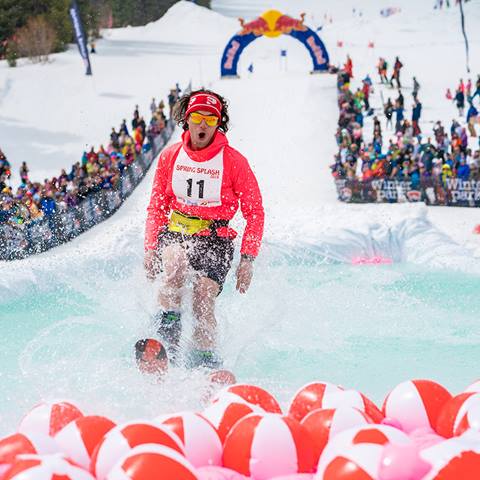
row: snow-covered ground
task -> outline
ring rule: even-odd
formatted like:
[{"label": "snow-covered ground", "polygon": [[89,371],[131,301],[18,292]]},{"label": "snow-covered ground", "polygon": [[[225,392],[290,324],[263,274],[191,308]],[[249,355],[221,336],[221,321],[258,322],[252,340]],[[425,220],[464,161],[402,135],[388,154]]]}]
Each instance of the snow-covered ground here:
[{"label": "snow-covered ground", "polygon": [[[427,135],[437,118],[448,124],[457,115],[454,105],[444,99],[445,89],[480,72],[480,0],[473,0],[465,5],[470,47],[471,74],[465,72],[465,54],[458,10],[433,11],[433,1],[406,0],[395,2],[403,11],[386,19],[378,11],[393,4],[385,1],[292,1],[214,0],[212,12],[188,2],[179,2],[160,20],[144,27],[105,31],[92,58],[93,77],[85,77],[83,63],[74,45],[65,53],[53,56],[47,65],[32,65],[23,60],[15,70],[0,61],[0,145],[13,165],[16,183],[21,162],[27,160],[34,181],[55,175],[79,159],[84,148],[106,142],[112,126],[118,127],[122,118],[130,119],[136,103],[145,116],[152,97],[164,99],[174,84],[212,87],[230,100],[231,115],[230,143],[248,157],[261,185],[266,211],[265,244],[256,265],[254,284],[246,297],[235,294],[230,276],[218,305],[219,316],[227,320],[230,351],[227,361],[251,375],[264,364],[281,376],[284,356],[296,365],[285,374],[293,382],[305,377],[322,361],[326,372],[341,370],[341,381],[352,383],[352,368],[373,383],[367,387],[376,394],[408,375],[429,375],[441,363],[448,381],[458,373],[462,382],[469,381],[471,362],[476,353],[472,345],[468,359],[457,354],[469,348],[466,342],[473,342],[478,308],[464,282],[472,281],[480,271],[480,240],[471,231],[480,220],[479,209],[394,205],[349,205],[338,202],[329,167],[336,149],[334,134],[338,117],[335,76],[310,74],[310,58],[302,45],[291,37],[259,38],[244,51],[240,64],[240,79],[220,80],[220,57],[227,42],[240,27],[234,15],[250,20],[272,6],[295,17],[305,10],[307,24],[318,29],[334,64],[342,64],[348,52],[353,59],[355,82],[369,74],[377,81],[375,66],[380,55],[391,63],[398,54],[404,64],[405,100],[409,109],[411,80],[414,74],[422,85],[419,96],[424,106],[421,128]],[[0,413],[11,412],[20,397],[27,408],[37,393],[75,394],[112,408],[122,403],[110,400],[122,397],[134,410],[149,403],[158,407],[158,390],[146,388],[124,365],[132,341],[144,333],[155,297],[142,272],[144,222],[153,176],[153,169],[114,216],[66,245],[34,257],[0,266],[0,308],[11,322],[1,345],[3,353],[0,387],[21,379],[9,392]],[[353,255],[379,253],[390,254],[396,262],[405,262],[406,274],[401,270],[322,269],[323,262],[349,263]],[[170,383],[167,400],[183,401],[192,393]],[[279,354],[270,364],[260,355],[266,348]],[[376,85],[372,105],[380,109],[380,87]],[[385,362],[391,365],[390,372],[369,373]],[[444,274],[425,273],[426,267],[446,267]],[[286,70],[280,63],[280,49],[288,50]],[[452,363],[443,352],[446,344],[457,361]],[[461,304],[448,298],[454,290]],[[131,396],[133,391],[143,392],[141,400]],[[435,293],[445,292],[440,306]],[[31,296],[33,304],[18,304]],[[285,258],[298,260],[291,266]],[[171,141],[179,139],[178,128]],[[246,69],[253,62],[253,74]]]}]

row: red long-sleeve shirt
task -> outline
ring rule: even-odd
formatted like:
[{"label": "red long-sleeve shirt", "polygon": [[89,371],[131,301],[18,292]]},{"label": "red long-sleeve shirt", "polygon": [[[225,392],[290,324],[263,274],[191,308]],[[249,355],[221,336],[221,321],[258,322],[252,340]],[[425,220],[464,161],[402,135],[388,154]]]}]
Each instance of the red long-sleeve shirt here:
[{"label": "red long-sleeve shirt", "polygon": [[[186,130],[182,136],[182,141],[171,146],[162,151],[157,166],[147,216],[145,238],[145,250],[156,249],[160,229],[168,224],[170,211],[175,210],[187,215],[209,220],[232,220],[240,205],[241,211],[247,223],[242,241],[241,253],[257,256],[262,241],[264,221],[264,212],[261,195],[257,181],[245,157],[229,145],[226,136],[218,130],[213,141],[208,147],[195,151],[191,149],[190,133]],[[212,201],[210,205],[192,204],[185,202],[185,198],[177,197],[179,185],[185,184],[186,195],[191,195],[192,189],[201,185],[203,190],[202,179],[213,171],[212,178],[221,183],[218,201]],[[220,169],[202,168],[202,164],[216,158],[220,164]],[[186,171],[193,172],[192,179],[185,179]],[[174,175],[184,175],[179,179],[173,180]],[[195,177],[195,172],[204,175]]]}]

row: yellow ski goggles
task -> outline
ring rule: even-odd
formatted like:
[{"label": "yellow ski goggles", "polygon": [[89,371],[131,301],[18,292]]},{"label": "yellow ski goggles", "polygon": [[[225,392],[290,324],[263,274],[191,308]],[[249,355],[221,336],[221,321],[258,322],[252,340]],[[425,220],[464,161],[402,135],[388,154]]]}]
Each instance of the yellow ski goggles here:
[{"label": "yellow ski goggles", "polygon": [[204,115],[197,112],[193,112],[190,114],[190,118],[193,124],[201,124],[202,120],[204,120],[208,126],[212,127],[217,125],[219,121],[218,117],[214,115]]}]

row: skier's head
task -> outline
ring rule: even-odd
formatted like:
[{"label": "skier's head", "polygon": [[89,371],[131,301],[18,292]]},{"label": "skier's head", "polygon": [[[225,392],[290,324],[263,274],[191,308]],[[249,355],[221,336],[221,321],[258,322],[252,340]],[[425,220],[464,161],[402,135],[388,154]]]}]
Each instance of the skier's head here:
[{"label": "skier's head", "polygon": [[215,128],[220,130],[225,133],[228,131],[229,118],[227,101],[219,94],[210,90],[203,88],[183,95],[174,105],[172,114],[175,122],[185,130],[189,130],[189,121],[192,113],[197,112],[203,112],[207,115],[213,115],[218,118],[218,122]]}]

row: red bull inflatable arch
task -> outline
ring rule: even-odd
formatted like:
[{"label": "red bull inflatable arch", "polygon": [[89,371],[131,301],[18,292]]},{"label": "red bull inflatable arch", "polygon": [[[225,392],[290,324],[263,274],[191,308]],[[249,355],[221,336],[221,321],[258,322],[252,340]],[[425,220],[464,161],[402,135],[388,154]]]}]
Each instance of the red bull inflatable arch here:
[{"label": "red bull inflatable arch", "polygon": [[276,10],[269,10],[256,19],[249,22],[239,19],[242,29],[231,38],[224,50],[221,63],[221,77],[238,77],[237,70],[238,62],[242,52],[253,41],[262,36],[273,38],[284,34],[289,35],[303,43],[309,52],[313,63],[313,73],[328,71],[329,57],[325,46],[316,33],[304,24],[305,13],[300,14],[300,19],[295,19]]}]

